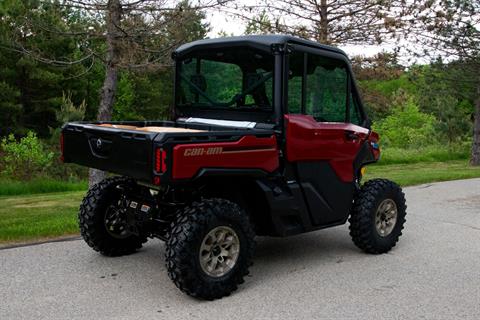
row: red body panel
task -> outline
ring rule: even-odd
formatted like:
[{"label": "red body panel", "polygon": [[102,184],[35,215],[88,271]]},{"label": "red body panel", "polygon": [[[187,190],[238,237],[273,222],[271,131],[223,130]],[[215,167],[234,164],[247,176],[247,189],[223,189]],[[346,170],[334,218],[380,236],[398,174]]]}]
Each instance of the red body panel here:
[{"label": "red body panel", "polygon": [[333,169],[341,180],[345,182],[352,182],[354,177],[353,162],[363,143],[368,136],[370,130],[353,124],[345,123],[333,123],[317,122],[312,116],[306,115],[284,115],[287,122],[286,135],[286,150],[287,160],[291,162],[302,161],[328,161]]},{"label": "red body panel", "polygon": [[185,179],[194,177],[200,169],[207,168],[218,168],[241,169],[245,168],[260,169],[271,173],[279,167],[279,153],[275,136],[260,138],[253,136],[244,136],[240,140],[233,142],[220,142],[176,145],[173,149],[173,156],[172,179]]}]

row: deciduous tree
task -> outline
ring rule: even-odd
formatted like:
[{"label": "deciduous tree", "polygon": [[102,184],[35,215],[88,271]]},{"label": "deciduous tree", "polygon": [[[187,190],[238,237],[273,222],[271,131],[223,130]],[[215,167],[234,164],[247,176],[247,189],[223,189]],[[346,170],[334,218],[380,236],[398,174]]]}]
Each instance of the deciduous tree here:
[{"label": "deciduous tree", "polygon": [[450,61],[455,60],[462,69],[462,74],[457,73],[458,81],[473,81],[476,87],[475,91],[475,103],[471,165],[480,165],[480,2],[476,0],[429,0],[415,6],[408,28],[407,39],[418,44],[413,48],[422,48],[422,51],[408,50],[420,56],[434,57],[441,56]]},{"label": "deciduous tree", "polygon": [[403,20],[409,9],[403,0],[347,0],[343,1],[331,0],[262,0],[253,6],[249,5],[240,8],[236,7],[232,8],[233,12],[249,21],[247,31],[251,33],[283,33],[292,34],[327,44],[378,44],[390,39],[396,39],[400,34],[395,31],[404,24]]},{"label": "deciduous tree", "polygon": [[[93,65],[100,63],[104,66],[104,79],[101,88],[97,117],[98,121],[107,121],[111,119],[118,83],[120,70],[136,71],[158,69],[170,64],[169,54],[177,46],[193,37],[205,35],[206,25],[201,21],[202,15],[198,15],[199,10],[218,5],[223,1],[200,0],[195,3],[184,1],[172,6],[172,2],[164,0],[29,0],[33,7],[37,6],[41,10],[67,10],[73,15],[87,20],[91,23],[78,25],[66,24],[62,29],[46,20],[24,18],[15,28],[17,32],[15,39],[3,47],[49,65],[62,67],[78,65],[88,62]],[[74,58],[51,54],[46,55],[40,46],[28,46],[21,40],[33,37],[40,32],[48,33],[52,38],[73,40],[78,51]],[[104,178],[104,173],[92,169],[90,176],[90,184],[94,184]],[[34,14],[35,10],[31,10],[28,15]],[[195,20],[192,27],[191,19]]]}]

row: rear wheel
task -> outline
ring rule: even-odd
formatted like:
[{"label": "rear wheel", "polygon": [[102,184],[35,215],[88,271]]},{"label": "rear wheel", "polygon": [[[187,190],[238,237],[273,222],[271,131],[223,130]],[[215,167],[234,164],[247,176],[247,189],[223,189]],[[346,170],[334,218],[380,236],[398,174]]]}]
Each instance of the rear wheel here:
[{"label": "rear wheel", "polygon": [[127,223],[126,212],[127,206],[124,191],[136,184],[130,179],[123,177],[113,177],[106,179],[95,185],[88,191],[81,204],[78,218],[81,234],[86,243],[95,250],[106,256],[117,256],[129,254],[134,252],[141,248],[143,243],[147,242],[147,237],[135,235],[130,232]]},{"label": "rear wheel", "polygon": [[210,300],[217,299],[227,295],[236,290],[238,285],[243,283],[243,277],[248,274],[248,269],[252,262],[255,246],[254,233],[245,211],[238,204],[222,199],[205,199],[200,202],[196,202],[182,211],[173,225],[166,244],[166,263],[169,276],[180,290],[193,297]]},{"label": "rear wheel", "polygon": [[383,253],[387,252],[395,246],[401,234],[405,222],[406,210],[406,204],[404,194],[399,186],[394,182],[384,179],[374,179],[366,182],[361,188],[355,199],[354,204],[349,221],[350,223],[350,234],[355,245],[364,251],[370,253]]}]

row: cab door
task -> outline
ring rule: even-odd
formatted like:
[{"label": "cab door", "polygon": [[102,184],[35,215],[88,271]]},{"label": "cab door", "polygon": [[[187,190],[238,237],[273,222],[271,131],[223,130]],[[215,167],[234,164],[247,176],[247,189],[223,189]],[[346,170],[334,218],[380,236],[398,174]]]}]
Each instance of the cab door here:
[{"label": "cab door", "polygon": [[286,136],[286,159],[293,170],[295,177],[302,187],[313,225],[324,226],[344,222],[348,216],[355,190],[355,161],[366,142],[369,134],[369,129],[362,127],[364,116],[360,109],[356,95],[352,94],[352,81],[347,61],[344,59],[325,56],[319,53],[297,51],[290,56],[288,65],[289,69],[288,92],[288,112],[285,116]]}]

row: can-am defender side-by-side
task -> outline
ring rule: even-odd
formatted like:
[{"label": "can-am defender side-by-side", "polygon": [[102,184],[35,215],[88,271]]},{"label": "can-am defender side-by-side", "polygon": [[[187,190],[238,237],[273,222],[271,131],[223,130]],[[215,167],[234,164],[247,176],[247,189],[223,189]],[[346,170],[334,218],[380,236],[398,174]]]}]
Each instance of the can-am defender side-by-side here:
[{"label": "can-am defender side-by-side", "polygon": [[404,194],[398,185],[383,178],[361,183],[364,166],[379,160],[378,135],[372,131],[362,105],[347,56],[339,49],[288,36],[246,36],[196,41],[183,45],[174,52],[175,67],[174,116],[172,121],[92,122],[71,122],[63,126],[61,143],[63,160],[117,174],[93,186],[86,195],[80,207],[79,220],[81,234],[89,246],[107,256],[118,256],[136,252],[148,238],[156,237],[166,241],[166,264],[169,276],[180,290],[192,296],[205,299],[215,299],[228,295],[241,284],[252,262],[256,235],[288,236],[343,224],[349,219],[350,234],[356,246],[369,253],[384,253],[394,247],[402,231],[406,213]]}]

